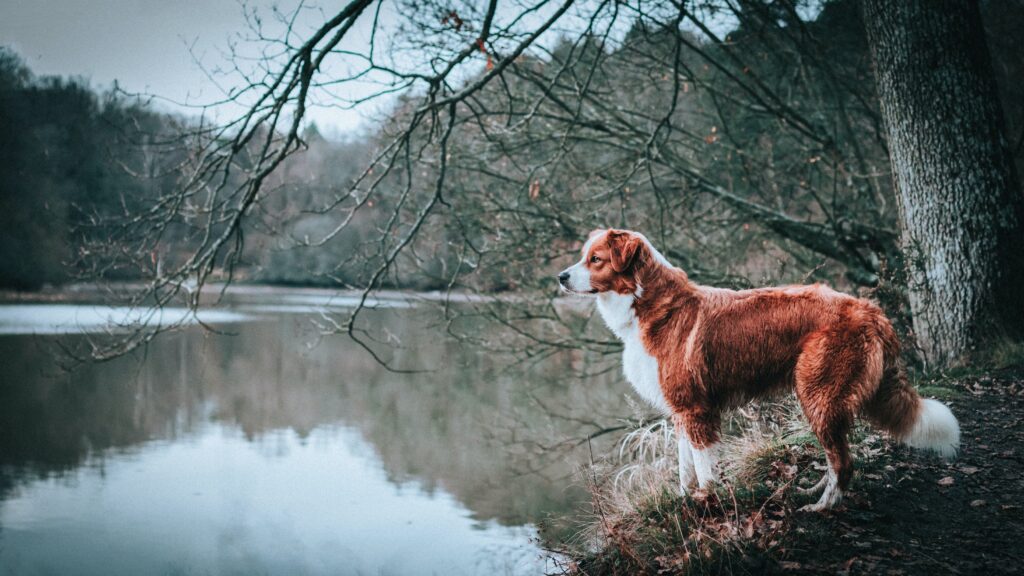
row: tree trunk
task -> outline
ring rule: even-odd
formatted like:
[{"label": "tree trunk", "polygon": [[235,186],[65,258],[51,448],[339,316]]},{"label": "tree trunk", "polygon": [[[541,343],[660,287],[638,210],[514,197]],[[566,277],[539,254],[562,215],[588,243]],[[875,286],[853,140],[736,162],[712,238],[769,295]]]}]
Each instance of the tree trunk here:
[{"label": "tree trunk", "polygon": [[968,0],[863,0],[864,17],[887,134],[901,220],[901,232],[915,336],[931,368],[952,366],[968,360],[981,344],[1000,334],[1019,336],[1024,330],[1024,202],[1002,130],[1001,112],[977,2]]}]

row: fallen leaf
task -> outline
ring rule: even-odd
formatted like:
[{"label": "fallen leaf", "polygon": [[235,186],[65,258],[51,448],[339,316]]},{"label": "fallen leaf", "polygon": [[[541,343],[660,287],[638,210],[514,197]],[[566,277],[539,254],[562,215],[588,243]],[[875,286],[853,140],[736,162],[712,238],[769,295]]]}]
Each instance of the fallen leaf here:
[{"label": "fallen leaf", "polygon": [[951,486],[954,482],[954,480],[950,475],[939,480],[938,483],[941,486]]},{"label": "fallen leaf", "polygon": [[979,470],[979,468],[971,466],[967,466],[962,468],[961,467],[961,471],[965,474],[970,475],[977,473]]},{"label": "fallen leaf", "polygon": [[540,193],[540,184],[539,180],[533,180],[530,185],[529,190],[529,198],[532,200],[536,199]]},{"label": "fallen leaf", "polygon": [[977,499],[970,502],[970,506],[975,508],[983,506],[986,504],[986,501],[982,499]]}]

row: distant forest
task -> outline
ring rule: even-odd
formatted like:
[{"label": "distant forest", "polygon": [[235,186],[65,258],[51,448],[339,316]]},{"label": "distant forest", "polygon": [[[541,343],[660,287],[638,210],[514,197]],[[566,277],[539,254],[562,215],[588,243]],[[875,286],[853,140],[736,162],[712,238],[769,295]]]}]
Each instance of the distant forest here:
[{"label": "distant forest", "polygon": [[[134,280],[157,272],[164,261],[187,249],[192,233],[186,222],[179,223],[142,268],[121,262],[114,253],[131,246],[120,246],[119,227],[126,218],[150,207],[174,188],[188,164],[189,136],[197,128],[195,119],[158,112],[141,99],[120,94],[114,89],[98,92],[84,78],[36,77],[13,50],[0,46],[0,287],[28,290],[80,280]],[[350,234],[318,249],[298,250],[290,235],[308,235],[318,228],[316,215],[305,214],[296,221],[290,219],[333,191],[348,184],[354,171],[361,168],[372,143],[327,142],[312,125],[303,132],[308,150],[292,157],[280,173],[278,186],[288,186],[277,216],[247,231],[246,257],[238,279],[258,282],[344,286],[349,279],[338,264],[348,259],[347,253],[359,239]],[[284,229],[286,237],[276,237]]]},{"label": "distant forest", "polygon": [[[894,193],[867,44],[855,1],[828,2],[814,21],[788,23],[784,14],[767,25],[738,27],[727,38],[758,63],[760,75],[785,102],[778,119],[764,112],[764,105],[735,88],[747,70],[695,35],[679,59],[694,83],[669,89],[672,79],[644,75],[671,56],[663,31],[637,26],[613,53],[596,37],[582,45],[553,46],[544,56],[523,57],[506,83],[486,90],[470,104],[481,121],[464,129],[452,152],[444,199],[460,208],[434,219],[378,286],[429,289],[445,288],[456,266],[464,271],[458,280],[474,290],[537,288],[537,269],[563,253],[591,227],[624,225],[646,231],[698,281],[729,286],[821,279],[849,286],[876,286],[898,239]],[[180,260],[206,230],[183,217],[170,224],[140,265],[132,220],[169,196],[191,166],[190,149],[199,119],[158,113],[144,101],[109,90],[97,93],[85,79],[36,77],[13,50],[0,48],[0,287],[30,289],[78,280],[129,280],[159,278],[162,269]],[[380,230],[392,230],[392,214],[430,187],[437,167],[423,163],[418,174],[396,170],[339,233],[337,207],[379,146],[410,111],[410,99],[399,96],[387,122],[358,140],[337,143],[323,138],[312,124],[303,131],[304,150],[287,157],[244,226],[241,261],[229,272],[238,281],[331,286],[362,285],[385,251]],[[1024,3],[983,2],[983,15],[1016,169],[1024,169],[1024,67]],[[664,110],[672,93],[680,98],[672,108],[681,127],[660,142],[648,142],[628,127],[658,121],[644,112]],[[604,122],[565,121],[561,88],[566,79],[587,83],[594,95],[575,117],[595,116]],[[672,173],[647,175],[632,158],[646,146],[678,170],[679,183],[699,172],[698,185],[673,184]],[[813,155],[816,138],[828,142],[836,160]],[[542,107],[530,108],[532,95],[548,88],[552,98]],[[521,121],[519,133],[506,136],[498,124]],[[722,68],[706,65],[719,56]]]}]

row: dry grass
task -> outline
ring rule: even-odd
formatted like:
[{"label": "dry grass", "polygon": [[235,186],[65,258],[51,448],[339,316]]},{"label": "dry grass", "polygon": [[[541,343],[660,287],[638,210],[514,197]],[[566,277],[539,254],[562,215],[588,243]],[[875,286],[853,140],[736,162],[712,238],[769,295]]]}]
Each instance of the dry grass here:
[{"label": "dry grass", "polygon": [[[759,573],[771,562],[797,508],[809,500],[789,489],[794,485],[812,485],[824,471],[820,449],[793,399],[735,411],[727,423],[721,456],[723,483],[711,493],[682,497],[678,489],[676,438],[672,425],[665,420],[641,423],[623,436],[616,454],[583,470],[592,493],[592,514],[576,538],[555,551],[571,560],[562,567],[568,575]],[[871,459],[879,438],[856,432],[853,439],[864,441],[856,448],[859,458]]]}]

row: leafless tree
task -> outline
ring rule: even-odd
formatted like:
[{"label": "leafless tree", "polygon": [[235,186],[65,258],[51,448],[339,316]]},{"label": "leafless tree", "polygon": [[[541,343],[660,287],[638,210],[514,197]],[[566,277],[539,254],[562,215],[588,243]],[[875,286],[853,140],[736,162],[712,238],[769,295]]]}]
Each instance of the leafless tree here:
[{"label": "leafless tree", "polygon": [[[275,196],[288,193],[278,173],[295,153],[306,149],[302,131],[310,105],[353,107],[388,98],[394,105],[372,140],[375,147],[355,177],[330,189],[302,212],[333,223],[318,235],[289,235],[294,247],[314,251],[363,226],[340,266],[356,266],[359,304],[343,317],[325,317],[325,329],[349,335],[385,366],[398,370],[361,316],[381,288],[406,285],[410,277],[429,278],[440,291],[446,331],[469,342],[531,361],[568,349],[605,357],[619,348],[560,299],[549,276],[572,255],[590,228],[613,225],[641,229],[698,281],[727,285],[818,279],[874,291],[896,317],[906,316],[886,141],[857,3],[787,0],[609,1],[468,2],[354,0],[307,34],[294,25],[304,7],[276,17],[274,28],[251,16],[253,55],[233,44],[231,76],[246,78],[224,100],[246,105],[246,112],[230,122],[195,127],[180,184],[141,211],[126,211],[117,223],[123,258],[142,260],[176,230],[187,250],[148,272],[146,289],[132,300],[139,308],[156,309],[184,296],[193,312],[211,279],[229,285],[245,255],[245,236],[258,222],[277,231]],[[137,347],[178,324],[145,322],[129,336],[94,343],[91,355],[103,359]],[[480,331],[479,321],[502,330]]]}]

